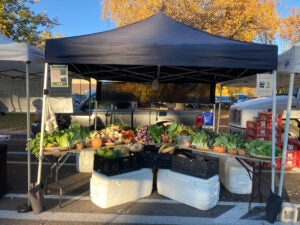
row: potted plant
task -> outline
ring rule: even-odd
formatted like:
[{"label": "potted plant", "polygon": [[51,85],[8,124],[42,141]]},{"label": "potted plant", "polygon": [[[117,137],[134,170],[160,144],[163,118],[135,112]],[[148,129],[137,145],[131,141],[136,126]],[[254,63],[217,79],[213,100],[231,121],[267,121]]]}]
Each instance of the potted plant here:
[{"label": "potted plant", "polygon": [[238,147],[238,155],[245,156],[247,153],[246,149],[245,151],[245,146],[247,142],[248,141],[244,138],[240,136],[240,138],[238,142],[237,149]]},{"label": "potted plant", "polygon": [[193,131],[192,128],[189,127],[181,124],[173,123],[167,127],[165,131],[165,135],[169,138],[170,138],[171,142],[175,144],[180,147],[187,148],[189,148],[191,144],[192,140]]},{"label": "potted plant", "polygon": [[[237,133],[233,133],[228,135],[228,140],[227,147],[226,145],[229,154],[235,155],[239,153],[239,150],[241,152],[245,142],[243,138]],[[239,154],[243,154],[241,153]]]},{"label": "potted plant", "polygon": [[196,148],[197,149],[203,149],[208,150],[212,147],[214,139],[213,134],[207,130],[203,129],[202,129],[198,131],[195,131],[193,137],[192,142],[192,146]]},{"label": "potted plant", "polygon": [[226,147],[228,144],[228,136],[226,134],[220,133],[216,135],[214,140],[213,149],[216,152],[221,153],[225,153],[226,151]]}]

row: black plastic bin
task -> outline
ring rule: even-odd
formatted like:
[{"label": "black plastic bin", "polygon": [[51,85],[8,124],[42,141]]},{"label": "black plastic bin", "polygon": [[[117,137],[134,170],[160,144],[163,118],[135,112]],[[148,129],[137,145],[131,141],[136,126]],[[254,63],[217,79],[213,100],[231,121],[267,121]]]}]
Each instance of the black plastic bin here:
[{"label": "black plastic bin", "polygon": [[0,197],[4,196],[7,192],[7,144],[4,144],[0,143]]},{"label": "black plastic bin", "polygon": [[154,145],[145,145],[143,151],[140,153],[142,154],[141,161],[142,161],[141,164],[142,168],[162,169],[170,169],[171,166],[172,154],[166,154],[158,153],[159,149],[159,147],[155,147]]},{"label": "black plastic bin", "polygon": [[217,175],[219,172],[219,159],[214,157],[204,156],[198,155],[200,154],[193,153],[189,150],[176,150],[174,153],[170,170],[176,172],[196,177],[204,179],[208,179],[213,176]]},{"label": "black plastic bin", "polygon": [[112,176],[125,173],[134,171],[142,169],[141,168],[140,159],[139,155],[131,152],[129,156],[111,159],[105,158],[96,154],[94,156],[94,164],[93,168],[94,170],[107,176]]}]

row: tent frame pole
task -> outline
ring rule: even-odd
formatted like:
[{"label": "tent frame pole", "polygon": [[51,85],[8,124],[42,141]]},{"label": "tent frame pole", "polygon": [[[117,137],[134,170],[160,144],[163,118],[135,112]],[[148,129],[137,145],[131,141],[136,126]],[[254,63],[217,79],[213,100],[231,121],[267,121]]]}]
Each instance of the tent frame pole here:
[{"label": "tent frame pole", "polygon": [[223,86],[224,85],[220,84],[219,100],[218,110],[218,114],[217,127],[216,131],[217,135],[219,133],[220,121],[221,107],[221,102],[222,90]]},{"label": "tent frame pole", "polygon": [[48,76],[48,63],[45,63],[44,79],[43,96],[42,110],[41,125],[40,145],[39,158],[38,168],[37,179],[37,184],[38,186],[41,182],[42,169],[43,151],[43,144],[44,134],[45,128],[44,130],[45,124],[45,116],[46,102],[48,94],[47,86]]},{"label": "tent frame pole", "polygon": [[271,163],[271,190],[274,194],[275,192],[275,157],[276,139],[276,117],[276,101],[277,83],[277,75],[276,71],[273,71],[273,77],[272,96],[272,144]]},{"label": "tent frame pole", "polygon": [[291,73],[290,75],[289,88],[288,97],[287,108],[286,117],[284,137],[283,147],[282,156],[281,169],[279,185],[278,194],[280,196],[282,195],[283,183],[284,175],[286,160],[286,155],[287,149],[289,128],[291,111],[292,98],[294,82],[294,73]]},{"label": "tent frame pole", "polygon": [[30,61],[26,61],[26,89],[27,107],[27,114],[26,112],[27,118],[27,175],[28,193],[28,201],[27,203],[29,207],[30,205],[30,196],[31,172],[31,148],[30,143],[31,139],[30,130],[30,86],[29,71],[29,67]]}]

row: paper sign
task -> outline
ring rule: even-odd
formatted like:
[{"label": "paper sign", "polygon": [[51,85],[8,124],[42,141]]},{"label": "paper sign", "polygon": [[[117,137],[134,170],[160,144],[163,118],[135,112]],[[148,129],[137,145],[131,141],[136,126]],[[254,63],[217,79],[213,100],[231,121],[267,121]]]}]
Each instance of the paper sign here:
[{"label": "paper sign", "polygon": [[257,74],[256,94],[258,96],[271,96],[272,94],[273,79],[273,75],[271,74]]},{"label": "paper sign", "polygon": [[66,65],[51,65],[50,68],[51,83],[51,87],[68,87],[68,66]]}]

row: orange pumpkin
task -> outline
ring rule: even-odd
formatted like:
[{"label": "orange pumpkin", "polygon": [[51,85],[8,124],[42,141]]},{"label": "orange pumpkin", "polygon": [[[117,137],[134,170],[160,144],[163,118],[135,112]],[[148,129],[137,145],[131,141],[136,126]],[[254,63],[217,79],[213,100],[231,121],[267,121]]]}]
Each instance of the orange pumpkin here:
[{"label": "orange pumpkin", "polygon": [[91,141],[91,146],[95,148],[98,148],[102,146],[102,139],[100,138],[93,138]]}]

